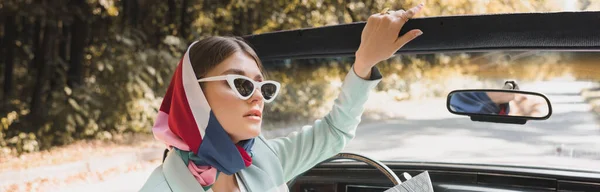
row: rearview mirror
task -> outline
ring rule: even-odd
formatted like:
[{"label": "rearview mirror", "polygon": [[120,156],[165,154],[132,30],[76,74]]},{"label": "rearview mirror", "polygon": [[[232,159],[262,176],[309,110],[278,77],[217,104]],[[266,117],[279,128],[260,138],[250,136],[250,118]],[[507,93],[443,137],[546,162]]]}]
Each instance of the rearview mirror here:
[{"label": "rearview mirror", "polygon": [[459,90],[453,91],[448,95],[447,102],[447,107],[450,112],[454,114],[470,116],[473,121],[483,121],[524,124],[528,120],[541,120],[549,118],[552,112],[550,102],[548,98],[542,94],[538,93],[514,90],[500,89],[481,89],[477,90]]}]

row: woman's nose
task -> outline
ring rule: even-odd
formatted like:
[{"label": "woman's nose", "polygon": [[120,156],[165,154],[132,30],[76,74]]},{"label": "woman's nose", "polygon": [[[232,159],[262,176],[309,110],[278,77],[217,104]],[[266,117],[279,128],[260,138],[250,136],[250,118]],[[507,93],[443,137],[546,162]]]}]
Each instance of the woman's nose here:
[{"label": "woman's nose", "polygon": [[253,94],[250,98],[250,103],[252,103],[256,101],[260,101],[259,102],[264,100],[264,96],[263,96],[261,91],[260,88],[256,88]]}]

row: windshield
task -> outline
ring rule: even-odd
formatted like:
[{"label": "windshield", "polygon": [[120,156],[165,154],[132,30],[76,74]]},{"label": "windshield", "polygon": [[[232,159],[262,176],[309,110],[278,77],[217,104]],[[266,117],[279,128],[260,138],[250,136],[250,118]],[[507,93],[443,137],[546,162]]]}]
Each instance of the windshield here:
[{"label": "windshield", "polygon": [[[377,65],[384,77],[375,90],[371,92],[362,121],[356,133],[356,137],[348,145],[344,151],[362,154],[379,160],[493,164],[592,170],[600,171],[600,67],[597,63],[600,58],[600,53],[562,52],[547,52],[530,51],[526,52],[492,52],[410,55],[397,55]],[[267,137],[283,136],[291,130],[282,131],[282,125],[268,124],[284,118],[287,125],[320,118],[327,113],[339,91],[343,77],[350,68],[353,57],[341,58],[300,59],[277,61],[268,69],[270,78],[281,81],[284,88],[278,101],[266,106],[266,117],[274,120],[265,120],[264,133]],[[548,120],[528,121],[525,125],[473,122],[468,117],[451,114],[446,107],[446,97],[450,91],[458,89],[502,88],[506,80],[513,80],[517,82],[521,90],[543,93],[551,100],[553,114]]]}]

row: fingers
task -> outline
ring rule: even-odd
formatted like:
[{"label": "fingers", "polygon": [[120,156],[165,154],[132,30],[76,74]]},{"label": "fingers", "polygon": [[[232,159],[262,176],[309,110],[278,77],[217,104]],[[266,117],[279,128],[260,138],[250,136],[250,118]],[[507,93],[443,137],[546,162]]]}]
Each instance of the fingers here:
[{"label": "fingers", "polygon": [[[397,18],[399,22],[395,23],[393,27],[391,28],[398,31],[402,30],[401,29],[408,20],[411,19],[422,10],[424,4],[420,4],[412,8],[407,11],[401,10],[395,11],[390,14],[390,18],[391,17]],[[405,36],[408,34],[408,36],[403,38],[403,37],[398,38],[395,44],[401,47],[402,46],[411,40],[422,34],[422,32],[418,31],[420,32],[414,32],[414,34],[410,35],[412,33],[408,32],[410,33],[405,34]]]},{"label": "fingers", "polygon": [[423,6],[422,4],[406,11],[402,10],[396,11],[388,11],[384,9],[382,12],[371,15],[366,23],[361,35],[361,43],[356,53],[357,60],[362,61],[357,64],[365,63],[366,67],[371,67],[380,61],[388,58],[405,44],[423,33],[417,29],[408,32],[399,38],[398,35],[401,29],[406,22],[417,14]]},{"label": "fingers", "polygon": [[367,23],[374,21],[378,20],[376,19],[381,17],[385,16],[383,15],[378,13],[376,14],[371,15],[368,19],[368,22]]},{"label": "fingers", "polygon": [[385,15],[375,14],[374,14],[369,17],[365,27],[372,26],[378,26],[383,19],[383,18],[387,17]]},{"label": "fingers", "polygon": [[407,43],[411,41],[417,37],[423,34],[424,33],[420,30],[418,29],[414,29],[410,31],[399,37],[394,43],[397,47],[398,49],[405,45]]},{"label": "fingers", "polygon": [[402,21],[407,22],[409,18],[405,16],[406,11],[405,11],[401,9],[402,10],[395,11],[390,15],[397,18],[400,18]]},{"label": "fingers", "polygon": [[422,3],[412,8],[407,11],[406,12],[404,15],[407,19],[411,19],[422,10],[423,5]]},{"label": "fingers", "polygon": [[404,25],[408,20],[408,16],[407,18],[405,15],[406,12],[403,10],[397,10],[399,11],[394,11],[389,14],[388,16],[392,22],[390,26],[390,30],[391,29],[395,32],[394,37],[395,38],[397,38],[399,32]]},{"label": "fingers", "polygon": [[422,10],[423,4],[420,4],[406,11],[402,10],[395,11],[392,13],[390,15],[400,19],[401,20],[405,23],[408,22],[409,19],[411,19]]},{"label": "fingers", "polygon": [[379,18],[384,17],[378,13],[376,14],[374,14],[369,17],[367,22],[364,28],[363,29],[361,36],[361,41],[366,39],[366,37],[370,37],[369,36],[374,27],[372,26],[376,26],[379,25]]},{"label": "fingers", "polygon": [[378,14],[382,15],[386,14],[388,12],[389,8],[386,8],[383,10]]}]

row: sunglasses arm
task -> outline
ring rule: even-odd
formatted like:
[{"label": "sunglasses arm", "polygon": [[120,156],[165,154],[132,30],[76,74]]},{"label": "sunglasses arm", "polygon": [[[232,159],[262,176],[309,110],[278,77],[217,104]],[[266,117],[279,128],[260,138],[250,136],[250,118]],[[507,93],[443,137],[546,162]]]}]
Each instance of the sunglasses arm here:
[{"label": "sunglasses arm", "polygon": [[215,77],[210,77],[196,80],[198,81],[196,82],[201,82],[216,81],[225,80],[228,78],[224,76],[217,76]]}]

